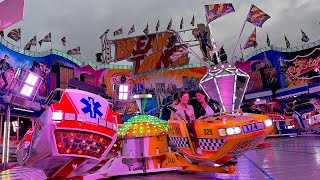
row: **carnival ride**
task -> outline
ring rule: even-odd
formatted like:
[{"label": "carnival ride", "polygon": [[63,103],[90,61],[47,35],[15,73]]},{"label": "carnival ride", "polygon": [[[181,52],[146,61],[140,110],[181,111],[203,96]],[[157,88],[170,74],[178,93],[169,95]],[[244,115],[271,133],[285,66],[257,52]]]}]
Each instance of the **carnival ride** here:
[{"label": "carnival ride", "polygon": [[[81,177],[91,179],[111,177],[121,175],[179,170],[184,171],[227,173],[234,173],[238,157],[248,150],[252,149],[262,142],[273,129],[273,124],[268,116],[242,113],[238,112],[250,77],[244,72],[231,64],[218,64],[211,67],[198,56],[186,43],[181,40],[185,45],[182,53],[191,52],[208,68],[207,74],[201,79],[200,86],[210,98],[218,100],[222,105],[222,113],[202,117],[195,122],[195,132],[198,138],[192,138],[186,127],[186,122],[182,120],[170,120],[166,123],[159,119],[148,115],[135,116],[120,126],[119,121],[119,114],[111,111],[107,100],[95,94],[80,90],[72,89],[58,89],[51,92],[44,107],[44,111],[35,123],[35,128],[30,130],[21,141],[17,149],[17,157],[19,164],[31,168],[41,170],[50,178],[66,178]],[[145,103],[145,99],[151,96],[143,94],[139,94],[133,97],[139,101],[138,105],[142,114]],[[58,91],[62,93],[59,102],[50,104],[51,100],[56,96]],[[195,150],[196,142],[200,142],[201,154],[197,154]],[[177,148],[177,152],[172,152],[167,139]],[[115,152],[119,145],[122,145],[121,151]],[[173,31],[177,37],[181,39],[178,33]],[[9,171],[3,174],[10,175]]]},{"label": "carnival ride", "polygon": [[295,124],[298,126],[300,131],[302,132],[309,133],[309,134],[314,132],[319,133],[320,131],[320,114],[318,109],[316,109],[315,105],[308,100],[302,100],[304,101],[299,101],[295,102],[295,111],[292,117],[293,117]]}]

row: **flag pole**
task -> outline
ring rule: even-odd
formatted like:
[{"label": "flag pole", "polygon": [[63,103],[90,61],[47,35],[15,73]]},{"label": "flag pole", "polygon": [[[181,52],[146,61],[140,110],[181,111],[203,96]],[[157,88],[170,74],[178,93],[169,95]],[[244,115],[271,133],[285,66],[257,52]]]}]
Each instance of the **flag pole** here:
[{"label": "flag pole", "polygon": [[243,25],[241,30],[237,41],[232,54],[231,59],[233,58],[238,45],[242,34],[244,29],[247,22],[248,16],[252,7],[252,4],[249,10]]},{"label": "flag pole", "polygon": [[[214,40],[212,33],[213,35],[211,28],[209,24],[211,23],[208,23],[208,19],[206,17],[206,21],[208,28],[209,26],[210,35],[209,39],[210,38],[212,48],[213,48],[213,44]],[[215,51],[215,53],[218,63],[222,62],[221,61],[219,55],[217,51]],[[205,14],[206,16],[206,11],[204,7]],[[213,56],[212,59],[210,60],[213,60]]]}]

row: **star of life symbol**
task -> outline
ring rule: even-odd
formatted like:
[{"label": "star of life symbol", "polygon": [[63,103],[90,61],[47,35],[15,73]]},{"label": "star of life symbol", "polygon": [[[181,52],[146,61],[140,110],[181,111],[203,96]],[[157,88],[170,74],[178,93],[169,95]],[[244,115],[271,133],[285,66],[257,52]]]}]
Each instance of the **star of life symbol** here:
[{"label": "star of life symbol", "polygon": [[90,113],[90,117],[95,119],[97,114],[100,118],[103,114],[100,112],[99,107],[100,109],[101,105],[99,102],[95,102],[94,99],[95,98],[89,97],[88,96],[88,100],[84,98],[83,97],[80,101],[87,106],[81,109],[85,114]]}]

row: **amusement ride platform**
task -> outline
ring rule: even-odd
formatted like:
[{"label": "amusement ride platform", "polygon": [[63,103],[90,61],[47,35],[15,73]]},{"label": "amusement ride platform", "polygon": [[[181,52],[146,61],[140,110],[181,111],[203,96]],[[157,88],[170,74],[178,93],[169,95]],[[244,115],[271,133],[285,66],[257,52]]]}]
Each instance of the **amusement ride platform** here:
[{"label": "amusement ride platform", "polygon": [[312,180],[319,179],[320,175],[320,137],[282,137],[280,138],[268,138],[265,142],[270,144],[271,146],[267,148],[257,149],[252,150],[246,153],[238,159],[238,164],[236,167],[237,174],[198,173],[183,173],[175,172],[158,174],[148,175],[118,177],[114,179],[133,180],[137,179],[142,180],[159,180],[166,179],[175,180],[182,179],[186,180],[206,179],[231,179],[244,180],[255,179],[260,180],[264,179],[279,180],[285,179],[296,180]]}]

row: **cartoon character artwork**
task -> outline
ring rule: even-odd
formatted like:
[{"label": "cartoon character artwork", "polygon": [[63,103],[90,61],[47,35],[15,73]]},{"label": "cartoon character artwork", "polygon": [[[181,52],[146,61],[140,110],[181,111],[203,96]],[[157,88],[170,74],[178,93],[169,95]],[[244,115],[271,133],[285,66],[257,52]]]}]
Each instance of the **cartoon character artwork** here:
[{"label": "cartoon character artwork", "polygon": [[3,85],[1,89],[2,92],[8,85],[8,79],[10,80],[14,79],[12,77],[14,76],[14,72],[12,67],[8,62],[9,57],[8,55],[4,55],[3,59],[0,60],[0,75],[2,82],[3,80]]},{"label": "cartoon character artwork", "polygon": [[200,44],[200,48],[203,55],[203,59],[206,61],[211,60],[210,52],[211,50],[212,52],[213,48],[210,37],[210,30],[208,26],[205,26],[205,24],[198,24],[197,27],[197,29],[193,30],[192,33],[197,40],[198,40]]}]

